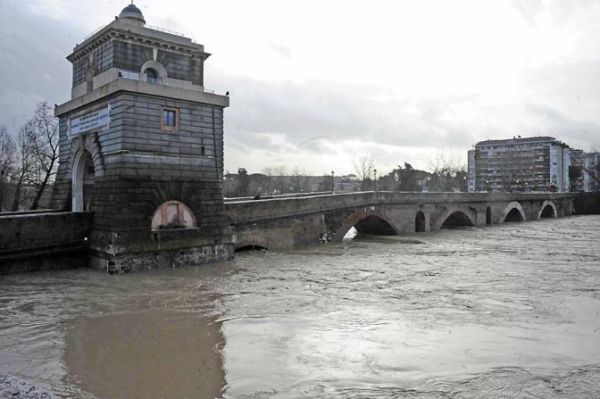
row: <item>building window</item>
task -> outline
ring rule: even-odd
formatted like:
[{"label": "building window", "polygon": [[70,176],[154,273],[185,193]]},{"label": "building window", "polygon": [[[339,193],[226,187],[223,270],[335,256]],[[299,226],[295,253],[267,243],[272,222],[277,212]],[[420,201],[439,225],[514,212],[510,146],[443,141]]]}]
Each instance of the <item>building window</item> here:
[{"label": "building window", "polygon": [[151,83],[159,83],[158,75],[156,71],[154,69],[150,68],[147,68],[145,72],[146,76],[146,80]]},{"label": "building window", "polygon": [[162,110],[161,128],[164,130],[177,130],[179,123],[178,124],[179,114],[179,110],[172,108],[166,108]]}]

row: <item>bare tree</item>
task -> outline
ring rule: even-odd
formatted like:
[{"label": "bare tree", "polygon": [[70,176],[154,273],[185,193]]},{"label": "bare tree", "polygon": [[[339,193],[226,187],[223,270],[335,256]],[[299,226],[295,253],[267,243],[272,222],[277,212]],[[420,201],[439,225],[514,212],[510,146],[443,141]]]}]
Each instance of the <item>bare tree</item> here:
[{"label": "bare tree", "polygon": [[296,167],[291,171],[291,179],[292,187],[294,192],[300,192],[307,191],[308,182],[310,178],[308,174]]},{"label": "bare tree", "polygon": [[369,190],[372,185],[372,176],[375,169],[375,160],[370,156],[364,156],[359,158],[357,162],[354,162],[354,168],[356,172],[358,178],[361,182],[361,190],[365,191]]},{"label": "bare tree", "polygon": [[432,191],[440,191],[444,192],[455,191],[466,191],[467,181],[467,173],[466,166],[459,161],[455,160],[448,156],[440,153],[434,159],[429,161],[429,165],[432,170],[432,174],[429,189]]},{"label": "bare tree", "polygon": [[14,171],[16,160],[16,148],[14,140],[5,126],[0,126],[0,212],[2,211],[6,188]]},{"label": "bare tree", "polygon": [[15,188],[14,191],[12,204],[10,209],[13,211],[18,211],[21,203],[22,189],[24,184],[31,180],[31,177],[33,173],[35,161],[33,154],[31,142],[28,132],[27,124],[18,131],[16,146],[17,148],[16,154],[17,160],[15,170],[11,179],[14,183]]},{"label": "bare tree", "polygon": [[23,185],[32,185],[35,189],[32,196],[31,209],[37,209],[41,198],[44,191],[52,181],[58,165],[58,141],[59,137],[58,126],[58,120],[54,117],[52,108],[45,102],[41,102],[37,106],[32,117],[21,127],[17,136],[15,156],[16,160],[10,181],[14,184],[14,194],[11,208],[14,212],[23,206]]},{"label": "bare tree", "polygon": [[276,187],[279,192],[279,193],[283,193],[287,192],[285,185],[285,178],[287,174],[287,168],[284,166],[280,165],[273,168],[274,174],[276,177]]},{"label": "bare tree", "polygon": [[31,183],[36,187],[36,192],[30,209],[37,209],[42,194],[54,177],[58,165],[58,144],[59,134],[58,119],[54,117],[52,108],[45,102],[42,102],[37,105],[33,118],[25,125],[29,130],[28,134],[31,141],[31,149],[34,160],[34,165]]},{"label": "bare tree", "polygon": [[272,194],[273,178],[275,172],[274,171],[272,167],[265,167],[262,172],[265,176],[265,188],[264,186],[265,193],[269,195]]}]

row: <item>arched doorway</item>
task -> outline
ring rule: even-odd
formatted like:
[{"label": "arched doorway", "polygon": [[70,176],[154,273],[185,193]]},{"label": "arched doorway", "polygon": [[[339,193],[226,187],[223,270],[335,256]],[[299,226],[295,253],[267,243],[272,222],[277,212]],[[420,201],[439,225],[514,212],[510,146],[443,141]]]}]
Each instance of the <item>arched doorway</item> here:
[{"label": "arched doorway", "polygon": [[77,154],[73,163],[72,174],[72,211],[75,212],[89,211],[91,208],[93,193],[93,188],[95,173],[95,169],[93,159],[89,151],[82,149]]},{"label": "arched doorway", "polygon": [[420,211],[416,213],[415,220],[415,232],[425,232],[426,230],[425,217],[424,212]]},{"label": "arched doorway", "polygon": [[487,207],[486,212],[486,225],[491,225],[492,223],[492,215],[491,208],[489,207]]}]

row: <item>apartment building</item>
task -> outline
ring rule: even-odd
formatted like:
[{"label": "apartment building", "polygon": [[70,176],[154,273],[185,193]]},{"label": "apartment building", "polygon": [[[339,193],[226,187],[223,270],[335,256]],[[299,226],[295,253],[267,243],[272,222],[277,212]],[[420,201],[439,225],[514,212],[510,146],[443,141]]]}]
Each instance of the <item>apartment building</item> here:
[{"label": "apartment building", "polygon": [[477,143],[468,154],[468,192],[483,191],[495,191],[499,192],[516,191],[542,191],[546,190],[559,191],[570,191],[569,175],[570,155],[570,148],[565,144],[552,137],[530,137],[522,138],[518,136],[511,139],[495,140],[488,140]]}]

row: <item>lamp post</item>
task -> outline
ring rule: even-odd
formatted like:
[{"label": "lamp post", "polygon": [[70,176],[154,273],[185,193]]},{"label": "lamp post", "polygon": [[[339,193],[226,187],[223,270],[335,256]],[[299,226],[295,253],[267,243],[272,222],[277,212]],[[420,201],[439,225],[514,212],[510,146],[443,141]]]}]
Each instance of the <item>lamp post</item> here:
[{"label": "lamp post", "polygon": [[331,191],[333,195],[334,189],[334,172],[332,169],[331,174]]},{"label": "lamp post", "polygon": [[378,170],[374,169],[374,192],[378,191],[377,190],[377,171]]}]

